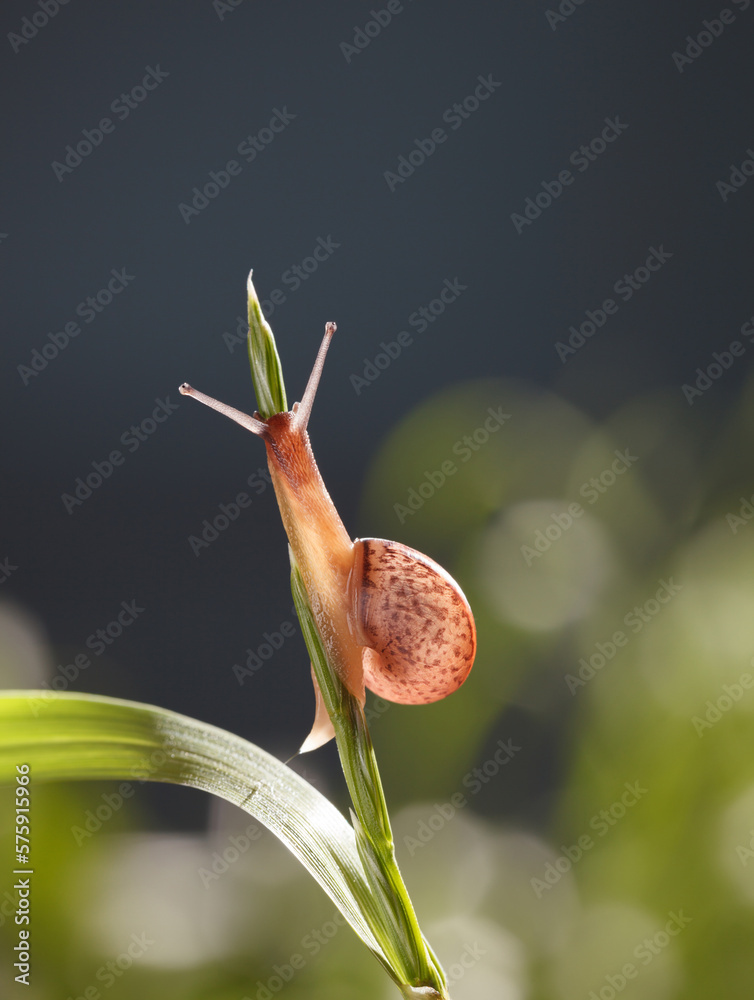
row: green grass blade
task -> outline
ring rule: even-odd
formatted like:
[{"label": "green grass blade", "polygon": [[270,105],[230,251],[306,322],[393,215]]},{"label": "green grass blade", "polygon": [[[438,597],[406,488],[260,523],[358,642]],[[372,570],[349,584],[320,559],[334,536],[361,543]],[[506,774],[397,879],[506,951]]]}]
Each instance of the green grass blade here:
[{"label": "green grass blade", "polygon": [[273,333],[263,314],[250,272],[247,283],[249,332],[247,342],[252,379],[257,399],[257,410],[262,419],[266,420],[274,414],[287,411],[288,408],[280,361]]},{"label": "green grass blade", "polygon": [[260,748],[236,735],[164,709],[109,697],[33,690],[0,693],[0,783],[14,779],[16,764],[29,763],[32,781],[133,778],[135,769],[148,780],[180,784],[213,793],[241,807],[274,832],[321,885],[363,941],[390,973],[389,965],[363,914],[373,906],[351,826],[334,806],[298,774]]}]

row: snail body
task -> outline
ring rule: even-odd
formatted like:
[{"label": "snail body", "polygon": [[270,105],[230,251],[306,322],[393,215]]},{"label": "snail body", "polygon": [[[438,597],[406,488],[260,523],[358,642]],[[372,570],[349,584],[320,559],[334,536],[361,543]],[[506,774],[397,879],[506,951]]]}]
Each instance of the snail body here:
[{"label": "snail body", "polygon": [[[266,420],[244,414],[184,384],[179,390],[224,414],[264,440],[270,473],[287,536],[302,577],[318,630],[329,659],[345,687],[364,704],[365,686],[381,697],[401,704],[425,704],[441,699],[459,688],[472,668],[476,647],[476,633],[472,612],[457,582],[433,560],[402,543],[372,538],[351,540],[326,488],[314,458],[307,427],[328,346],[335,331],[335,324],[329,323],[303,398],[291,411],[275,413]],[[314,729],[301,750],[313,749],[334,735],[315,681],[317,712]]]}]

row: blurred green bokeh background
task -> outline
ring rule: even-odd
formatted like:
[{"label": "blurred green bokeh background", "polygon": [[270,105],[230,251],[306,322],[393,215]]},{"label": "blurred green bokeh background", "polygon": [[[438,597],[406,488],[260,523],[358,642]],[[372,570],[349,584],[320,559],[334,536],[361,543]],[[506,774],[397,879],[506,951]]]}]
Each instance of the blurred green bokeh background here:
[{"label": "blurred green bokeh background", "polygon": [[[754,703],[754,540],[751,481],[742,479],[740,455],[753,447],[754,380],[726,412],[700,422],[678,392],[638,397],[599,423],[562,398],[522,381],[491,379],[458,384],[424,401],[392,428],[371,463],[359,522],[435,555],[458,577],[476,611],[479,656],[467,685],[445,702],[419,710],[369,701],[373,736],[393,814],[398,856],[422,924],[451,977],[453,1000],[583,1000],[749,997],[754,976],[754,762],[750,751]],[[172,833],[153,816],[162,795],[198,796],[197,792],[159,787],[150,794],[136,781],[122,797],[120,784],[32,786],[34,878],[32,937],[35,977],[23,996],[34,999],[261,1000],[271,997],[392,997],[395,990],[324,896],[273,837],[227,803],[214,803],[206,832]],[[2,608],[0,668],[4,687],[38,686],[53,660],[36,622],[9,604]],[[13,896],[6,891],[0,906],[0,976],[9,982]],[[7,869],[12,855],[11,826],[2,820],[0,855]],[[2,816],[9,816],[12,790],[2,788]],[[342,789],[328,789],[343,804]]]}]

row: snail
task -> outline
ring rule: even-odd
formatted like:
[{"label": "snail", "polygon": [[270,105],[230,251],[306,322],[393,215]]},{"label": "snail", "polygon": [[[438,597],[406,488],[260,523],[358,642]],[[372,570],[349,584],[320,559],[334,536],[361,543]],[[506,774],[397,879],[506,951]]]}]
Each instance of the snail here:
[{"label": "snail", "polygon": [[[329,322],[303,397],[289,412],[277,412],[265,419],[245,414],[183,383],[178,390],[225,415],[264,440],[270,473],[287,536],[297,563],[325,651],[344,686],[364,705],[365,687],[386,700],[403,704],[425,704],[440,700],[460,687],[470,672],[476,651],[476,631],[471,608],[457,582],[432,559],[401,543],[377,538],[351,539],[327,491],[314,458],[307,429],[324,362],[336,325]],[[314,728],[299,752],[316,749],[335,735],[312,670],[317,706]]]}]

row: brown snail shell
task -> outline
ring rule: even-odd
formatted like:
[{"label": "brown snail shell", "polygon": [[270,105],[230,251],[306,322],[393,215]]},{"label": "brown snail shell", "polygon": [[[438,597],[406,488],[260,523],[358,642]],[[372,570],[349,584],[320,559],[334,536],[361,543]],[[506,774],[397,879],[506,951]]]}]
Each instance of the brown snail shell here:
[{"label": "brown snail shell", "polygon": [[427,704],[443,698],[461,686],[471,670],[476,650],[476,632],[470,607],[459,586],[447,572],[430,558],[399,542],[367,538],[354,541],[354,560],[349,581],[350,623],[356,639],[365,646],[362,659],[365,686],[379,696],[401,704]]}]

